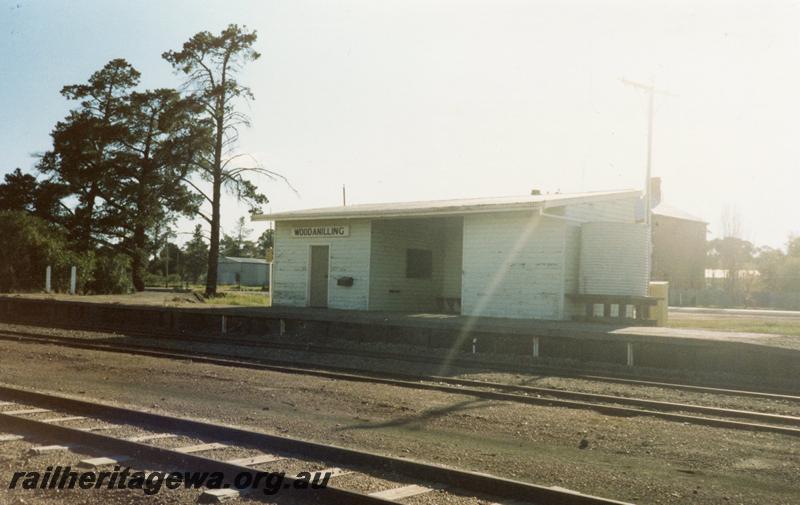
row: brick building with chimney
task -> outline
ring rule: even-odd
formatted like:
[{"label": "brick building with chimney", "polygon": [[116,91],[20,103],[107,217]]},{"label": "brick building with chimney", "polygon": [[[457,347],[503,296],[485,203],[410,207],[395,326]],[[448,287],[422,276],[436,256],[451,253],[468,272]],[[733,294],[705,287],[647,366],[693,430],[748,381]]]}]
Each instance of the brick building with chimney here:
[{"label": "brick building with chimney", "polygon": [[692,304],[696,291],[705,288],[705,279],[707,222],[662,201],[660,178],[654,177],[651,181],[652,219],[652,252],[651,279],[655,281],[668,281],[670,285],[670,303],[681,304]]}]

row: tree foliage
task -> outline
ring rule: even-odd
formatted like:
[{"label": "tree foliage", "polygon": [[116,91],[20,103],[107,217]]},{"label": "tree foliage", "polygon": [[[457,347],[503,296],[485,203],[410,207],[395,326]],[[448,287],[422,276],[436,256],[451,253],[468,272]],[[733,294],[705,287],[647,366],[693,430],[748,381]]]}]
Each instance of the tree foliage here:
[{"label": "tree foliage", "polygon": [[208,246],[203,233],[202,226],[197,224],[191,239],[186,243],[184,253],[184,271],[186,276],[186,280],[194,284],[198,283],[207,266],[208,258]]},{"label": "tree foliage", "polygon": [[114,241],[119,250],[130,257],[133,283],[136,290],[143,290],[148,255],[152,252],[154,245],[148,238],[156,228],[176,215],[191,215],[198,210],[199,199],[184,182],[192,169],[194,161],[203,147],[208,130],[197,117],[198,108],[196,102],[182,98],[177,91],[168,89],[131,93],[120,113],[120,125],[124,130],[117,143],[113,166],[114,184],[102,189],[104,199],[99,211],[98,228],[100,234]]},{"label": "tree foliage", "polygon": [[253,94],[248,87],[239,82],[238,77],[245,65],[258,59],[260,55],[253,47],[257,39],[257,33],[236,25],[230,25],[218,35],[205,31],[198,33],[185,43],[180,51],[167,51],[162,56],[178,72],[183,73],[186,77],[185,87],[202,106],[205,114],[213,127],[207,156],[197,162],[200,177],[212,186],[210,192],[194,186],[210,208],[210,213],[199,214],[210,224],[210,238],[206,285],[206,296],[216,295],[218,257],[220,252],[221,217],[220,210],[223,189],[227,189],[241,201],[249,205],[252,212],[268,202],[266,196],[260,193],[254,183],[247,178],[248,174],[258,174],[273,178],[282,176],[261,166],[251,157],[244,154],[234,154],[240,128],[250,126],[249,118],[236,108],[242,99],[253,99]]},{"label": "tree foliage", "polygon": [[64,86],[62,94],[80,105],[52,131],[53,148],[41,157],[39,169],[51,178],[50,184],[62,189],[76,203],[70,208],[61,194],[61,209],[66,209],[66,217],[61,220],[71,232],[77,249],[85,252],[102,245],[128,257],[135,290],[143,290],[148,256],[153,253],[155,228],[179,215],[193,215],[199,208],[199,197],[189,189],[185,181],[195,168],[194,162],[200,157],[212,129],[200,116],[202,105],[172,89],[135,91],[141,74],[123,59],[115,59],[93,74],[86,84]]},{"label": "tree foliage", "polygon": [[65,213],[61,200],[67,196],[68,192],[63,185],[46,180],[38,181],[33,175],[24,173],[18,168],[12,172],[4,175],[4,181],[0,186],[0,210],[19,211],[27,212],[48,221],[56,223],[63,221]]},{"label": "tree foliage", "polygon": [[[68,272],[68,264],[79,266],[81,290],[121,293],[130,289],[144,290],[146,270],[181,264],[183,278],[197,281],[206,270],[206,294],[215,294],[217,264],[220,247],[220,208],[223,191],[227,191],[254,210],[268,201],[248,176],[284,177],[263,167],[247,155],[235,152],[240,128],[249,126],[249,118],[237,110],[242,100],[253,99],[252,91],[237,80],[245,65],[261,57],[254,47],[257,33],[232,24],[217,35],[201,31],[185,43],[180,51],[168,51],[161,56],[187,78],[182,92],[172,89],[139,90],[140,72],[123,58],[113,59],[91,75],[85,83],[63,86],[61,94],[76,105],[51,131],[52,146],[37,158],[37,175],[24,173],[19,169],[5,175],[0,187],[0,210],[7,218],[5,227],[16,227],[15,234],[8,233],[18,244],[4,244],[3,254],[15,256],[3,269],[0,289],[40,288],[46,264]],[[199,225],[184,252],[163,233],[180,216],[200,217],[209,223],[210,231],[207,244]],[[251,240],[243,218],[235,236],[227,238],[238,255],[264,256],[267,239]]]},{"label": "tree foliage", "polygon": [[39,170],[50,176],[54,182],[63,186],[77,200],[77,204],[71,208],[64,206],[70,213],[67,224],[72,233],[72,238],[79,250],[86,252],[93,248],[96,225],[98,201],[102,198],[103,189],[114,185],[115,144],[126,133],[121,121],[121,114],[125,106],[129,92],[139,83],[140,73],[123,59],[115,59],[93,74],[86,84],[66,85],[61,92],[66,98],[79,102],[79,107],[71,111],[65,119],[57,123],[51,134],[53,147],[40,158]]}]

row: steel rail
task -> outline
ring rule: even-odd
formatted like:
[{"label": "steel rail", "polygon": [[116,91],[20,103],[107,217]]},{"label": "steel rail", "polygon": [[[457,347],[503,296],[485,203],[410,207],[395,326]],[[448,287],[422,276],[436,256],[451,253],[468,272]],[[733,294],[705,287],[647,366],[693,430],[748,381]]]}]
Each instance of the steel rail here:
[{"label": "steel rail", "polygon": [[[217,439],[270,452],[288,453],[326,461],[334,464],[396,474],[421,482],[430,482],[483,496],[557,505],[625,505],[625,502],[478,473],[374,453],[314,442],[202,421],[148,412],[0,385],[0,396],[5,400],[63,410],[94,417],[108,417],[124,419],[126,423],[140,424],[173,432],[190,433],[201,438]],[[106,449],[127,449],[136,454],[160,460],[161,454],[168,458],[178,458],[167,454],[162,449],[89,432],[49,424],[6,414],[0,414],[0,421],[7,421],[2,425],[23,429],[28,428],[48,431],[74,442],[84,441],[88,445],[97,445]],[[189,463],[203,471],[228,465],[226,472],[253,472],[253,469],[180,453],[180,460],[170,460],[171,464]],[[385,500],[378,502],[372,496],[368,502],[362,495],[336,488],[327,487],[332,494],[326,497],[354,501],[340,501],[332,498],[324,502],[362,504],[397,503]]]},{"label": "steel rail", "polygon": [[[635,378],[642,375],[621,373],[616,376],[609,376],[589,373],[584,370],[543,365],[520,366],[502,362],[483,360],[478,361],[461,358],[455,358],[448,361],[449,365],[465,368],[481,368],[490,367],[495,371],[517,373],[536,373],[559,377],[673,389],[724,395],[760,397],[771,399],[780,399],[800,402],[800,396],[786,390],[771,389],[758,391],[743,389],[733,389],[729,387],[668,382],[653,379]],[[220,337],[149,330],[130,330],[98,325],[75,325],[61,324],[60,328],[88,331],[102,331],[120,334],[136,338],[155,338],[184,341],[246,346],[323,354],[332,354],[380,359],[390,359],[439,366],[444,365],[443,358],[386,351],[377,351],[306,344],[300,349],[295,343],[287,343],[226,336]]]},{"label": "steel rail", "polygon": [[[535,373],[558,377],[615,383],[630,385],[692,391],[692,392],[734,396],[744,396],[767,399],[800,402],[800,396],[786,391],[758,391],[679,383],[621,377],[615,377],[591,374],[575,369],[554,368],[545,365],[517,366],[499,362],[477,361],[456,358],[447,363],[463,368],[482,368],[491,367],[493,371],[515,373]],[[234,345],[322,354],[332,354],[404,361],[439,366],[443,364],[443,360],[437,357],[411,355],[394,352],[384,352],[332,347],[307,344],[300,348],[295,344],[279,342],[257,341],[253,339],[180,334],[152,331],[121,330],[117,328],[97,326],[83,327],[62,324],[61,328],[85,331],[102,331],[121,334],[126,337],[170,340],[207,343],[215,345]],[[1,330],[4,334],[26,336],[30,333]]]},{"label": "steel rail", "polygon": [[[472,396],[478,398],[529,404],[590,410],[609,415],[628,417],[647,416],[678,422],[751,431],[765,431],[800,437],[800,417],[724,408],[569,391],[466,380],[435,376],[431,377],[396,374],[371,374],[340,368],[336,371],[291,366],[274,360],[245,359],[222,355],[158,350],[148,346],[87,343],[85,339],[72,339],[68,337],[24,337],[3,335],[0,331],[0,340],[13,340],[56,345],[82,349],[149,356],[159,358],[187,360],[209,364],[321,377],[354,382],[366,382],[406,388]],[[735,418],[745,418],[797,426],[797,428],[758,423],[750,423],[717,418],[671,413],[676,412],[693,412]],[[602,400],[607,404],[556,398],[546,398],[481,389],[477,387],[501,389],[587,400]],[[625,407],[608,403],[636,405],[662,409],[654,410]]]},{"label": "steel rail", "polygon": [[[172,450],[101,434],[57,425],[0,412],[0,424],[6,430],[18,433],[27,433],[47,439],[66,441],[71,444],[88,446],[97,449],[106,450],[115,455],[121,454],[176,469],[201,472],[219,472],[226,477],[227,488],[234,489],[230,476],[247,473],[254,479],[258,470],[249,467],[217,460],[193,454],[187,454]],[[304,497],[311,497],[315,502],[330,503],[341,503],[351,505],[388,505],[396,502],[330,486],[323,488],[303,491]],[[283,479],[290,485],[279,492],[294,492],[299,494],[299,490],[294,487],[295,478],[286,474]]]}]

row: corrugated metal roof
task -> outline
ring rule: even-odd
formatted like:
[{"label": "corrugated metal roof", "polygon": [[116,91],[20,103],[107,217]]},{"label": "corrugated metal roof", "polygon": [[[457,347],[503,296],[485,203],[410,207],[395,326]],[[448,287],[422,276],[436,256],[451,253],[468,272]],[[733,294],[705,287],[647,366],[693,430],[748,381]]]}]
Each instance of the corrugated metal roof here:
[{"label": "corrugated metal roof", "polygon": [[663,202],[660,202],[657,206],[653,207],[652,212],[653,214],[672,218],[705,223],[707,223],[707,221],[686,212]]},{"label": "corrugated metal roof", "polygon": [[219,262],[243,263],[258,264],[266,264],[270,263],[265,259],[255,258],[237,257],[225,256],[219,256]]},{"label": "corrugated metal roof", "polygon": [[371,204],[362,204],[291,211],[259,215],[253,215],[252,221],[330,219],[355,218],[401,217],[444,215],[454,215],[474,213],[528,210],[561,206],[570,204],[638,197],[641,192],[629,189],[627,190],[563,194],[532,195],[426,201]]}]

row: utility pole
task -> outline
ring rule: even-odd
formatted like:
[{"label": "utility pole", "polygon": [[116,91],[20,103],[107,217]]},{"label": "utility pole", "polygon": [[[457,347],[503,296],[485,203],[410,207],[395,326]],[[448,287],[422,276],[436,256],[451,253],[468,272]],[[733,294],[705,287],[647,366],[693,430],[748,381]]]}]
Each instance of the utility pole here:
[{"label": "utility pole", "polygon": [[645,91],[648,95],[648,123],[647,146],[646,171],[645,184],[645,224],[651,225],[651,191],[652,153],[654,114],[654,96],[657,94],[668,96],[677,96],[666,91],[656,89],[653,80],[649,84],[632,81],[622,78],[621,81],[626,85]]},{"label": "utility pole", "polygon": [[344,184],[342,187],[342,198],[343,206],[346,206],[346,187]]}]

